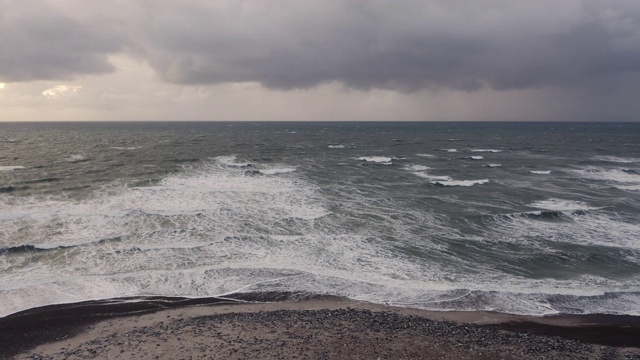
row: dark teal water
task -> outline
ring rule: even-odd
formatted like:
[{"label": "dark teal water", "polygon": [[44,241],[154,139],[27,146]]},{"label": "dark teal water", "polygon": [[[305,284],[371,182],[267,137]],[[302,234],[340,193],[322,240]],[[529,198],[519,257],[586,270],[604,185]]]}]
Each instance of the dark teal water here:
[{"label": "dark teal water", "polygon": [[304,291],[428,309],[492,310],[528,314],[569,313],[640,314],[640,124],[513,123],[174,123],[0,123],[0,315],[46,304],[134,295],[218,296],[241,291]]}]

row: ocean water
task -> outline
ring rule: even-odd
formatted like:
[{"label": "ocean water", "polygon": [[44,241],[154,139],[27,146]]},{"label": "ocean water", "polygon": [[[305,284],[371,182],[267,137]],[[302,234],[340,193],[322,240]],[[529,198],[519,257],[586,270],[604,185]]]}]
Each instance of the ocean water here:
[{"label": "ocean water", "polygon": [[0,123],[0,316],[42,305],[129,296],[159,295],[195,297],[224,296],[240,292],[280,291],[338,295],[371,302],[438,310],[491,310],[518,314],[599,313],[640,315],[640,124],[503,123],[150,123]]}]

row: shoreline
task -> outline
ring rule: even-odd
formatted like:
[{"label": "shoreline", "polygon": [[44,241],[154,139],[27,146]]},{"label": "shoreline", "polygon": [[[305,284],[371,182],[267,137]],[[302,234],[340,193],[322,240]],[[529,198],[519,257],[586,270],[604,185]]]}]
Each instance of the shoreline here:
[{"label": "shoreline", "polygon": [[[239,340],[251,332],[251,339],[259,339],[274,331],[282,334],[271,339],[276,342],[286,338],[296,343],[296,337],[282,329],[297,324],[313,324],[313,334],[324,333],[324,338],[333,341],[332,334],[344,329],[359,342],[373,341],[366,349],[372,349],[378,342],[351,329],[370,322],[369,327],[379,326],[395,340],[391,341],[404,351],[414,348],[401,339],[432,339],[434,333],[424,330],[435,325],[448,329],[436,337],[445,343],[456,336],[465,335],[456,341],[467,342],[478,336],[498,339],[498,347],[513,351],[520,346],[525,349],[528,342],[544,344],[548,341],[563,343],[553,354],[558,355],[558,349],[575,347],[580,354],[590,352],[584,346],[615,353],[622,352],[640,358],[640,316],[595,314],[587,315],[554,315],[541,317],[477,311],[433,311],[380,305],[331,296],[313,296],[283,293],[245,293],[223,298],[134,297],[45,306],[26,310],[0,318],[0,358],[30,354],[45,357],[55,358],[72,348],[80,349],[101,338],[115,338],[143,329],[154,336],[140,338],[140,346],[149,340],[185,330],[181,326],[189,323],[191,328],[205,319],[212,324],[224,323],[230,326],[226,331],[235,334]],[[109,351],[128,351],[122,342],[106,341],[111,344]],[[246,339],[234,346],[244,349],[254,343]],[[390,317],[392,324],[408,323],[397,328],[387,328]],[[327,319],[342,319],[340,324],[326,324]],[[167,332],[168,318],[174,326],[173,332]],[[436,353],[450,345],[430,349]],[[265,316],[270,318],[271,328],[263,321]],[[235,327],[245,327],[244,331],[236,333]],[[496,347],[487,343],[487,352]],[[228,316],[239,317],[234,321],[229,322]],[[477,343],[476,348],[483,349],[482,343]],[[350,354],[341,352],[339,358]],[[230,344],[219,343],[222,348]],[[269,342],[257,346],[269,346]],[[517,339],[523,335],[527,340]],[[156,346],[164,349],[162,343]]]}]

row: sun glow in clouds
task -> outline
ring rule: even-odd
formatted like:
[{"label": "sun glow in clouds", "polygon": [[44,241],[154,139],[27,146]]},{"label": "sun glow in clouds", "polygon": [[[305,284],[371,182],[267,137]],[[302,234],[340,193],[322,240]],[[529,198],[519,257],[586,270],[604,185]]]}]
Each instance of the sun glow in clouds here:
[{"label": "sun glow in clouds", "polygon": [[5,83],[0,83],[0,90],[5,88]]},{"label": "sun glow in clouds", "polygon": [[53,98],[62,95],[68,94],[75,93],[82,88],[82,86],[68,85],[60,85],[46,90],[42,92],[42,96],[43,95],[48,98]]}]

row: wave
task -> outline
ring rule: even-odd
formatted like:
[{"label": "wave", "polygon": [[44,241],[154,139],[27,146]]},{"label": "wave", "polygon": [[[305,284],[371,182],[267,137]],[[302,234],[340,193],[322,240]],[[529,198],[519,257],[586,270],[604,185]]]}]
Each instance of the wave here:
[{"label": "wave", "polygon": [[357,160],[374,163],[385,165],[391,165],[392,163],[393,158],[389,157],[381,156],[365,156],[357,158]]},{"label": "wave", "polygon": [[550,198],[550,199],[533,202],[529,206],[542,209],[554,211],[583,211],[598,210],[603,208],[597,207],[591,206],[581,201],[573,200],[569,200],[554,198]]},{"label": "wave", "polygon": [[79,154],[75,154],[77,155],[73,155],[66,159],[67,162],[72,163],[76,163],[88,161],[88,159],[85,155]]},{"label": "wave", "polygon": [[110,148],[120,150],[135,150],[143,148],[139,146],[127,147],[119,147],[115,146]]},{"label": "wave", "polygon": [[103,239],[96,241],[74,244],[63,244],[57,245],[53,244],[43,245],[35,245],[29,244],[14,246],[0,248],[0,255],[9,255],[22,254],[54,251],[74,248],[84,246],[88,246],[101,245],[107,243],[121,240],[121,237],[114,237],[116,238]]},{"label": "wave", "polygon": [[20,254],[30,252],[42,251],[46,251],[48,249],[42,249],[37,247],[33,245],[19,245],[21,246],[8,247],[0,248],[0,255]]},{"label": "wave", "polygon": [[242,168],[251,167],[252,165],[251,163],[247,162],[237,162],[237,156],[235,155],[227,155],[223,156],[218,156],[214,158],[219,164],[229,167],[233,167]]},{"label": "wave", "polygon": [[502,152],[502,150],[492,149],[472,149],[469,151],[474,152],[484,152],[497,153]]},{"label": "wave", "polygon": [[610,183],[617,188],[627,190],[637,190],[640,185],[640,175],[638,171],[633,169],[610,169],[604,168],[590,167],[583,169],[573,171],[576,173],[587,179],[602,181]]},{"label": "wave", "polygon": [[544,210],[532,211],[526,211],[506,214],[494,215],[490,217],[497,219],[508,219],[512,220],[520,218],[549,221],[568,221],[577,216],[584,216],[595,210],[600,210],[603,208],[591,206],[581,201],[552,198],[534,202],[527,206]]},{"label": "wave", "polygon": [[450,149],[441,149],[441,151],[449,152],[451,153],[458,152],[458,149],[452,148]]},{"label": "wave", "polygon": [[[531,219],[548,221],[569,220],[570,216],[561,211],[544,210],[546,211],[532,211],[515,213],[500,215],[496,216],[499,218],[513,219],[520,218],[526,218]],[[578,212],[575,214],[579,214]]]},{"label": "wave", "polygon": [[0,171],[10,171],[24,169],[26,168],[23,166],[0,166]]},{"label": "wave", "polygon": [[465,187],[482,184],[488,183],[490,179],[468,180],[455,180],[449,176],[443,175],[432,175],[423,170],[430,169],[427,167],[423,167],[420,165],[416,165],[405,168],[410,171],[417,176],[429,180],[433,184],[437,186],[450,187]]},{"label": "wave", "polygon": [[480,184],[484,184],[489,182],[489,179],[483,179],[479,180],[439,180],[431,182],[435,185],[438,185],[448,187],[454,187],[459,186],[466,187]]},{"label": "wave", "polygon": [[175,158],[170,160],[172,161],[179,164],[186,163],[196,163],[201,161],[201,159],[197,158]]},{"label": "wave", "polygon": [[636,163],[640,162],[640,158],[627,158],[611,156],[596,156],[592,158],[597,161],[607,162],[618,163]]},{"label": "wave", "polygon": [[345,145],[337,144],[331,144],[327,146],[327,148],[332,149],[344,149],[345,147]]},{"label": "wave", "polygon": [[492,163],[484,165],[486,167],[493,168],[500,167],[503,165],[499,164]]},{"label": "wave", "polygon": [[482,156],[469,156],[471,157],[467,157],[466,159],[475,160],[482,160],[485,158]]},{"label": "wave", "polygon": [[428,154],[420,153],[421,154],[416,154],[416,156],[425,157],[434,157],[436,156],[432,154]]},{"label": "wave", "polygon": [[17,189],[13,186],[3,186],[5,187],[0,187],[0,194],[3,193],[9,193],[14,191]]},{"label": "wave", "polygon": [[[360,300],[436,309],[469,309],[541,314],[549,313],[581,304],[580,312],[607,307],[612,311],[628,312],[618,300],[597,300],[597,305],[579,303],[585,294],[599,296],[608,290],[634,283],[633,279],[619,283],[611,279],[534,279],[512,275],[491,264],[465,260],[452,254],[455,239],[474,247],[475,235],[460,233],[422,207],[416,211],[402,207],[386,207],[379,196],[350,188],[325,191],[295,172],[280,176],[247,176],[246,171],[258,171],[268,167],[256,160],[252,169],[242,169],[216,160],[184,169],[145,187],[112,187],[81,200],[29,198],[14,199],[0,207],[0,214],[27,214],[18,219],[0,220],[0,231],[5,238],[30,238],[24,242],[68,245],[108,236],[120,236],[121,241],[99,247],[85,246],[71,252],[39,253],[51,261],[43,264],[25,264],[24,256],[0,256],[0,268],[25,267],[0,278],[0,314],[48,303],[129,295],[154,294],[202,297],[244,291],[297,291],[340,295]],[[598,214],[543,209],[549,207],[589,209],[592,205],[584,203],[559,205],[560,199],[547,199],[537,203],[540,210],[500,220],[481,241],[511,241],[514,249],[532,237],[563,241],[585,241],[616,242],[628,249],[627,238],[637,242],[637,225],[612,224]],[[402,168],[433,181],[457,181],[448,176],[432,176],[424,170],[408,166]],[[422,190],[470,200],[458,192],[426,186]],[[281,169],[290,166],[270,163],[268,168]],[[463,180],[463,185],[486,180]],[[626,301],[628,307],[639,302]],[[611,235],[613,229],[623,235]]]},{"label": "wave", "polygon": [[551,170],[534,170],[529,172],[533,174],[543,175],[547,175],[551,173]]},{"label": "wave", "polygon": [[47,183],[54,182],[62,180],[61,178],[53,177],[49,177],[47,178],[43,178],[31,180],[27,180],[22,182],[24,184],[28,184]]},{"label": "wave", "polygon": [[453,180],[450,176],[442,175],[432,175],[425,172],[413,172],[414,175],[433,181],[449,181]]},{"label": "wave", "polygon": [[284,173],[288,173],[296,171],[296,168],[274,168],[272,169],[267,169],[259,170],[258,169],[259,173],[267,175],[272,175]]},{"label": "wave", "polygon": [[[617,274],[628,272],[637,273],[640,269],[637,259],[637,253],[640,249],[640,244],[637,240],[640,236],[640,225],[599,208],[587,206],[561,206],[559,210],[526,211],[518,213],[498,215],[491,217],[491,223],[482,222],[491,227],[486,236],[490,236],[493,240],[526,248],[530,252],[538,251],[543,253],[563,251],[571,251],[574,257],[580,257],[590,253],[606,253],[615,258],[619,258],[619,263],[610,270]],[[593,273],[593,268],[587,266],[583,271],[587,273]],[[628,267],[639,267],[634,270]],[[604,270],[600,269],[597,273]]]},{"label": "wave", "polygon": [[636,184],[638,185],[623,185],[617,186],[617,188],[625,190],[638,191],[640,191],[640,184]]},{"label": "wave", "polygon": [[425,171],[430,169],[430,167],[422,165],[409,165],[405,167],[406,170],[411,171]]}]

